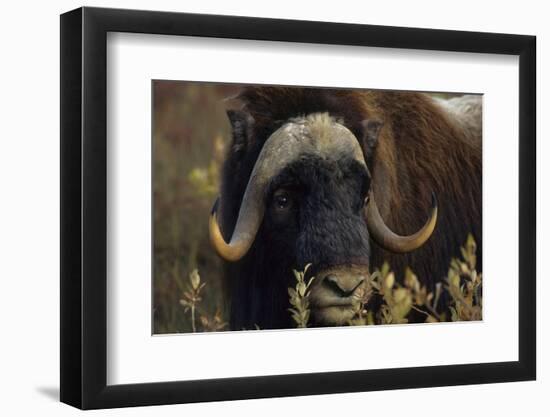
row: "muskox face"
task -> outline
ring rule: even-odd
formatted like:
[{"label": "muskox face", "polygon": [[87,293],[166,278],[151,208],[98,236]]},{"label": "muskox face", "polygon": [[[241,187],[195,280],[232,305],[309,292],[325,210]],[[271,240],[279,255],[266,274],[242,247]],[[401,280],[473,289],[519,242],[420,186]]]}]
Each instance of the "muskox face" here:
[{"label": "muskox face", "polygon": [[[286,259],[289,266],[287,276],[291,276],[291,268],[303,269],[306,264],[313,264],[308,273],[315,276],[309,297],[313,323],[320,325],[337,325],[346,323],[353,317],[356,305],[364,298],[369,273],[370,237],[384,247],[397,252],[412,250],[425,242],[435,227],[436,211],[435,207],[430,219],[420,231],[411,236],[399,236],[390,231],[382,221],[371,192],[371,176],[358,138],[340,122],[326,114],[313,114],[306,117],[293,119],[284,124],[267,139],[256,161],[243,197],[235,229],[228,244],[218,228],[216,203],[210,222],[211,239],[218,253],[229,262],[238,262],[248,251],[261,231],[261,240],[278,259]],[[366,129],[369,141],[377,140],[371,135],[378,135],[379,128],[374,129]],[[289,284],[288,280],[281,279],[280,285],[285,291]]]},{"label": "muskox face", "polygon": [[273,180],[268,188],[267,209],[264,218],[264,234],[271,249],[291,259],[297,269],[303,269],[304,265],[311,263],[312,267],[308,271],[310,276],[316,277],[311,288],[310,301],[313,321],[319,324],[334,324],[347,322],[353,315],[352,304],[357,304],[362,298],[369,271],[369,235],[364,215],[364,204],[370,185],[370,177],[365,165],[349,156],[324,157],[312,154],[302,154],[300,158],[283,169]]}]

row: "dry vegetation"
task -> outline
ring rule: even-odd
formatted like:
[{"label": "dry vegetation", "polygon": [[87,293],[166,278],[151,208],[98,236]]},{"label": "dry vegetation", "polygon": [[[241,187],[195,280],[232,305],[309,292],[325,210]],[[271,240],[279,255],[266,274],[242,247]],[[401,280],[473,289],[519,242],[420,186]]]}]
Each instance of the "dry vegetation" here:
[{"label": "dry vegetation", "polygon": [[[384,264],[380,270],[375,270],[369,278],[368,287],[363,300],[356,305],[356,315],[347,325],[354,326],[389,324],[408,324],[408,316],[413,310],[421,314],[424,322],[429,323],[452,321],[473,321],[482,319],[482,275],[476,271],[476,244],[471,234],[461,251],[462,258],[452,260],[445,282],[437,284],[435,292],[430,292],[422,285],[412,270],[407,270],[402,284],[397,283],[395,277],[388,264]],[[201,279],[196,268],[189,275],[187,284],[180,302],[184,313],[189,315],[192,332],[229,330],[219,310],[211,317],[201,309],[202,292],[206,285]],[[297,328],[308,328],[310,315],[309,302],[309,289],[316,277],[307,277],[308,264],[303,271],[293,271],[296,279],[295,288],[288,288],[289,300],[289,312]],[[381,302],[377,310],[369,310],[367,306],[372,297],[381,297]],[[445,292],[449,301],[445,307],[439,306],[438,300]],[[200,327],[196,324],[199,316]]]}]

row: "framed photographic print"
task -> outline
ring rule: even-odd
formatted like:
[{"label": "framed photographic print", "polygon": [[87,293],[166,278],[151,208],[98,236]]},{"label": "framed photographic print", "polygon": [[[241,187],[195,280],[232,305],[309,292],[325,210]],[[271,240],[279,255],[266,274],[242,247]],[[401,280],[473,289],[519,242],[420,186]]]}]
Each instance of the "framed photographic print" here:
[{"label": "framed photographic print", "polygon": [[529,380],[536,376],[535,327],[535,38],[530,36],[128,10],[82,8],[61,15],[61,401],[85,409]]}]

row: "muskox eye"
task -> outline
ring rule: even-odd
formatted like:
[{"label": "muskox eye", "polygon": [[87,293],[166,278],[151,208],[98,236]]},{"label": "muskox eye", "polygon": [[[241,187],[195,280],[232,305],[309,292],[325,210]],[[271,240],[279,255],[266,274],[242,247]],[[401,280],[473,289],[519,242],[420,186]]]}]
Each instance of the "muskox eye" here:
[{"label": "muskox eye", "polygon": [[273,197],[272,204],[274,208],[279,211],[284,211],[288,210],[292,208],[294,204],[294,200],[292,194],[286,190],[280,189],[274,193]]},{"label": "muskox eye", "polygon": [[286,195],[275,196],[275,202],[276,208],[281,209],[279,210],[287,209],[289,208],[291,203],[290,198]]}]

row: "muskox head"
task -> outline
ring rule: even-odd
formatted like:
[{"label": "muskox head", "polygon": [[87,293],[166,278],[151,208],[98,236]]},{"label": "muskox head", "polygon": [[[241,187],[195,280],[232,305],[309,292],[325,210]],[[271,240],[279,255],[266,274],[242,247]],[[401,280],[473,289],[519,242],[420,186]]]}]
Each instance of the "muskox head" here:
[{"label": "muskox head", "polygon": [[[419,231],[410,236],[398,236],[386,226],[379,213],[371,188],[371,176],[358,138],[340,121],[324,113],[316,113],[303,117],[290,119],[269,136],[257,158],[246,187],[233,233],[228,243],[224,238],[218,225],[219,207],[216,201],[210,220],[210,234],[212,243],[221,257],[230,262],[237,262],[247,254],[262,228],[269,236],[269,251],[276,254],[286,254],[294,268],[301,269],[310,262],[313,266],[310,270],[316,278],[311,288],[310,301],[313,322],[319,325],[345,324],[354,314],[353,305],[363,297],[369,272],[370,238],[385,249],[395,252],[406,252],[418,248],[429,238],[434,229],[437,216],[435,198],[429,219]],[[377,140],[381,124],[374,121],[366,121],[364,142],[373,143]],[[281,286],[287,287],[289,283],[282,281]]]}]

